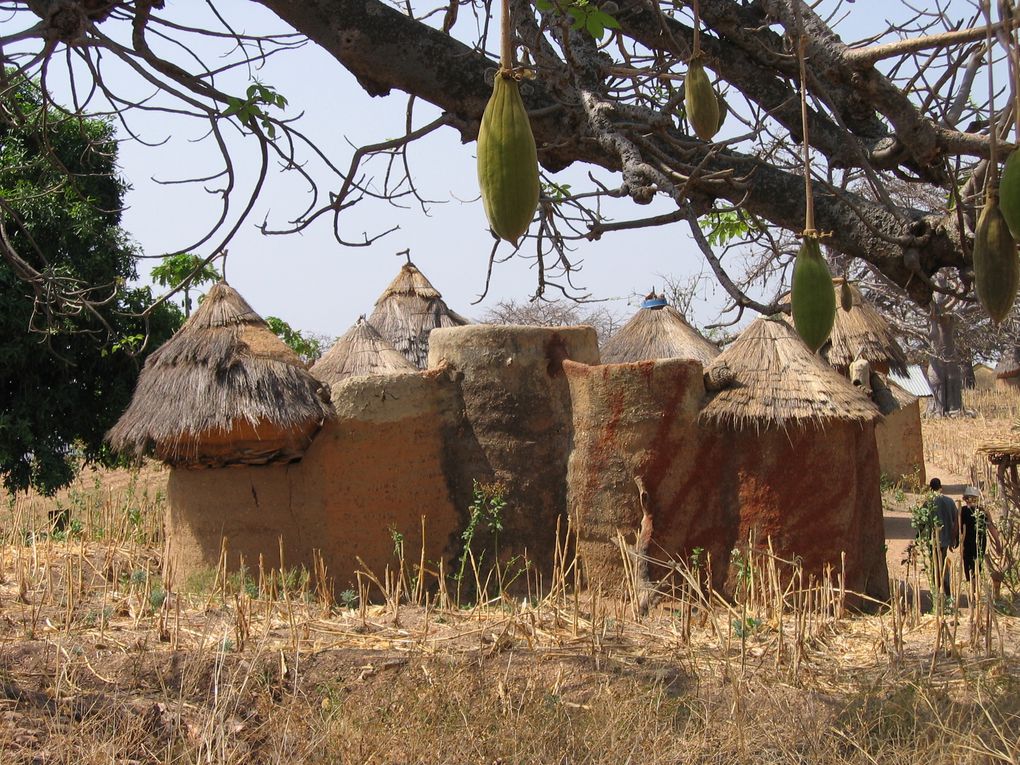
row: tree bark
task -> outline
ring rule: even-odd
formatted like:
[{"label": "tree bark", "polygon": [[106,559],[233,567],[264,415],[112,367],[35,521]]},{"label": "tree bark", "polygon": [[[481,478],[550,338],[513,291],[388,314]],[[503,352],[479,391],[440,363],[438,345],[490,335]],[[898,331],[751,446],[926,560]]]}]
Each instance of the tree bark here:
[{"label": "tree bark", "polygon": [[960,358],[956,346],[956,317],[951,311],[947,310],[944,299],[940,298],[932,302],[931,311],[930,339],[933,350],[930,360],[928,378],[934,394],[929,409],[929,414],[944,415],[963,410],[962,393],[963,388]]},{"label": "tree bark", "polygon": [[[648,202],[650,187],[663,191],[662,177],[673,178],[677,193],[703,207],[716,199],[727,200],[782,228],[799,232],[803,227],[804,194],[801,176],[759,159],[691,138],[675,126],[670,118],[651,112],[652,128],[630,129],[636,107],[617,104],[607,96],[598,113],[600,124],[594,124],[590,93],[582,93],[563,63],[564,72],[544,72],[544,80],[529,81],[524,89],[542,165],[554,172],[578,161],[621,172],[635,202]],[[397,88],[444,109],[465,142],[476,139],[479,119],[491,89],[485,80],[486,69],[495,69],[497,61],[377,0],[256,0],[324,49],[356,76],[369,95],[384,95]],[[942,268],[966,266],[956,216],[930,215],[904,207],[892,209],[865,197],[833,189],[818,181],[814,195],[818,228],[833,235],[826,243],[841,252],[867,262],[908,293],[916,303],[925,307],[932,298],[929,276]],[[784,76],[791,63],[766,46],[780,36],[768,31],[745,32],[710,42],[728,80],[746,87],[752,100],[759,98],[798,138],[790,105],[782,106],[782,96],[794,94]],[[844,84],[829,83],[842,110],[859,115],[841,128],[815,113],[817,132],[810,138],[817,149],[839,157],[835,164],[853,162],[845,148],[849,140],[882,140],[875,135],[877,118],[862,115],[868,93],[854,93],[849,75]],[[617,16],[632,39],[654,43],[649,16],[638,3],[626,3]],[[937,149],[937,130],[925,132],[924,158],[930,167]],[[736,46],[743,37],[753,37],[757,47],[750,53]],[[721,13],[720,7],[740,7],[715,1],[704,3],[706,11]],[[887,115],[891,111],[887,82],[879,89]],[[840,140],[841,131],[858,126],[863,135]],[[686,29],[671,19],[667,25],[674,39]],[[917,139],[917,122],[910,122],[909,136]],[[611,147],[624,145],[641,151],[613,151]],[[659,32],[658,46],[666,47],[666,35]],[[761,83],[757,96],[752,79]]]}]

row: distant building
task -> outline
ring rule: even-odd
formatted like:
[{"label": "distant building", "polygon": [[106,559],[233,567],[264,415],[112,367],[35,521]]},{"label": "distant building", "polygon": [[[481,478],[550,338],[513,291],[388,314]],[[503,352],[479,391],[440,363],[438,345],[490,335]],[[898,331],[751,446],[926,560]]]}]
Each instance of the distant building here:
[{"label": "distant building", "polygon": [[907,374],[905,375],[890,370],[888,377],[890,381],[895,383],[909,393],[920,398],[933,396],[933,392],[927,379],[926,372],[920,365],[910,364],[907,368]]},{"label": "distant building", "polygon": [[973,366],[973,371],[975,384],[975,388],[981,390],[989,390],[994,389],[996,376],[994,368],[987,364],[983,363],[978,363]]}]

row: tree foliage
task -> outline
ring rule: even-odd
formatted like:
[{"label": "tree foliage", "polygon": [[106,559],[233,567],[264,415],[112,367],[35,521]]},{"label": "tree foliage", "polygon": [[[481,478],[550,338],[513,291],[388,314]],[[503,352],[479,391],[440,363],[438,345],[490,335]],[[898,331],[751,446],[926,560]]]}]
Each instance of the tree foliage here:
[{"label": "tree foliage", "polygon": [[266,316],[266,322],[271,330],[306,363],[312,363],[322,356],[324,344],[323,339],[309,333],[294,329],[287,321],[275,316]]},{"label": "tree foliage", "polygon": [[222,278],[221,274],[209,263],[205,259],[190,253],[166,254],[160,264],[152,269],[150,274],[154,282],[164,287],[173,287],[181,289],[183,293],[184,316],[189,317],[192,310],[192,303],[190,295],[191,289],[206,283],[217,281]]},{"label": "tree foliage", "polygon": [[[0,102],[0,236],[6,256],[0,262],[0,444],[0,476],[8,490],[37,489],[49,493],[68,482],[83,461],[110,459],[102,445],[103,436],[129,401],[144,353],[169,335],[180,322],[180,312],[166,305],[152,312],[148,324],[137,317],[152,301],[150,290],[125,287],[134,276],[137,251],[119,225],[124,183],[116,174],[116,146],[111,125],[106,120],[84,119],[43,107],[33,83],[8,81]],[[55,283],[81,301],[51,300],[47,290]]]}]

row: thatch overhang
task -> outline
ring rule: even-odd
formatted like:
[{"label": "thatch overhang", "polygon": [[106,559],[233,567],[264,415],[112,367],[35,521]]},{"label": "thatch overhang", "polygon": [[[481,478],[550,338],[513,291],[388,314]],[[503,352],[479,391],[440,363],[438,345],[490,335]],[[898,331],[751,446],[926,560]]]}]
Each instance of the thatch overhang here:
[{"label": "thatch overhang", "polygon": [[270,330],[266,323],[234,289],[221,280],[208,293],[200,306],[171,339],[149,356],[142,370],[130,405],[106,437],[116,451],[141,455],[152,450],[167,463],[195,465],[258,464],[298,459],[323,421],[332,415],[328,387],[313,377],[299,357]]},{"label": "thatch overhang", "polygon": [[864,299],[859,289],[853,284],[849,285],[852,298],[850,310],[844,310],[841,304],[840,293],[844,280],[837,278],[833,280],[837,309],[826,355],[831,365],[845,371],[858,358],[868,361],[872,368],[883,367],[905,375],[907,367],[907,358],[894,336],[887,321],[871,304]]},{"label": "thatch overhang", "polygon": [[428,349],[428,336],[432,329],[468,325],[469,320],[453,311],[444,302],[441,295],[413,263],[408,261],[376,301],[374,310],[367,321],[418,370],[427,367]]},{"label": "thatch overhang", "polygon": [[601,352],[602,363],[624,363],[648,360],[675,358],[696,360],[707,366],[719,353],[719,349],[707,340],[690,325],[679,311],[666,303],[665,299],[654,293],[647,296],[642,306],[629,321],[620,328],[606,343]]},{"label": "thatch overhang", "polygon": [[309,370],[313,376],[330,386],[352,376],[391,374],[404,371],[417,371],[414,366],[362,316]]},{"label": "thatch overhang", "polygon": [[823,424],[830,420],[872,422],[881,415],[875,404],[834,369],[809,350],[789,324],[779,320],[758,318],[706,368],[706,375],[719,365],[728,365],[734,379],[728,387],[715,393],[700,415],[703,421],[727,425],[739,429],[751,427],[758,429],[807,424]]},{"label": "thatch overhang", "polygon": [[918,398],[894,382],[886,380],[886,387],[873,389],[872,398],[883,416],[891,414],[916,403]]}]

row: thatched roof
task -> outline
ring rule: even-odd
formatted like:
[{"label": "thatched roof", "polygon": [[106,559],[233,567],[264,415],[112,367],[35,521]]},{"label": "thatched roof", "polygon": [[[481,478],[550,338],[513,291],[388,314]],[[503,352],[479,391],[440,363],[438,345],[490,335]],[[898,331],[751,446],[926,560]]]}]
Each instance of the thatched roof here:
[{"label": "thatched roof", "polygon": [[842,309],[839,295],[844,279],[838,278],[833,280],[837,301],[837,310],[830,338],[830,345],[826,353],[829,362],[832,366],[845,370],[858,358],[862,358],[872,365],[883,364],[900,373],[906,373],[907,359],[891,331],[888,323],[874,307],[864,300],[859,289],[851,283],[852,306],[849,311]]},{"label": "thatched roof", "polygon": [[415,367],[362,316],[311,368],[310,372],[318,379],[330,386],[350,376],[365,375],[377,375],[403,371],[415,371]]},{"label": "thatched roof", "polygon": [[375,308],[368,321],[387,340],[416,368],[421,369],[427,367],[428,347],[428,335],[434,328],[462,326],[470,323],[468,319],[451,310],[442,299],[440,294],[412,262],[408,261],[401,269],[397,276],[383,292],[375,303]]},{"label": "thatched roof", "polygon": [[608,340],[601,352],[602,363],[622,363],[656,359],[678,358],[696,360],[706,365],[719,354],[719,349],[703,337],[688,323],[680,312],[666,303],[665,299],[653,292],[647,296],[642,306],[633,317]]},{"label": "thatched roof", "polygon": [[1020,349],[1015,348],[1004,353],[994,370],[996,377],[1000,379],[1008,379],[1020,376]]},{"label": "thatched roof", "polygon": [[757,429],[768,427],[831,420],[872,421],[880,415],[877,407],[845,378],[809,350],[789,324],[778,320],[759,318],[745,329],[707,368],[708,375],[716,365],[727,364],[734,375],[734,384],[714,395],[700,415],[704,420],[726,424],[739,428],[752,425]]},{"label": "thatched roof", "polygon": [[331,415],[328,388],[309,374],[302,360],[269,329],[265,322],[233,288],[221,281],[210,290],[196,311],[170,340],[149,356],[141,373],[130,406],[106,436],[115,450],[143,454],[154,445],[171,461],[187,461],[195,437],[212,432],[228,433],[239,421],[255,427],[270,425],[282,429],[297,429],[322,421]]}]

